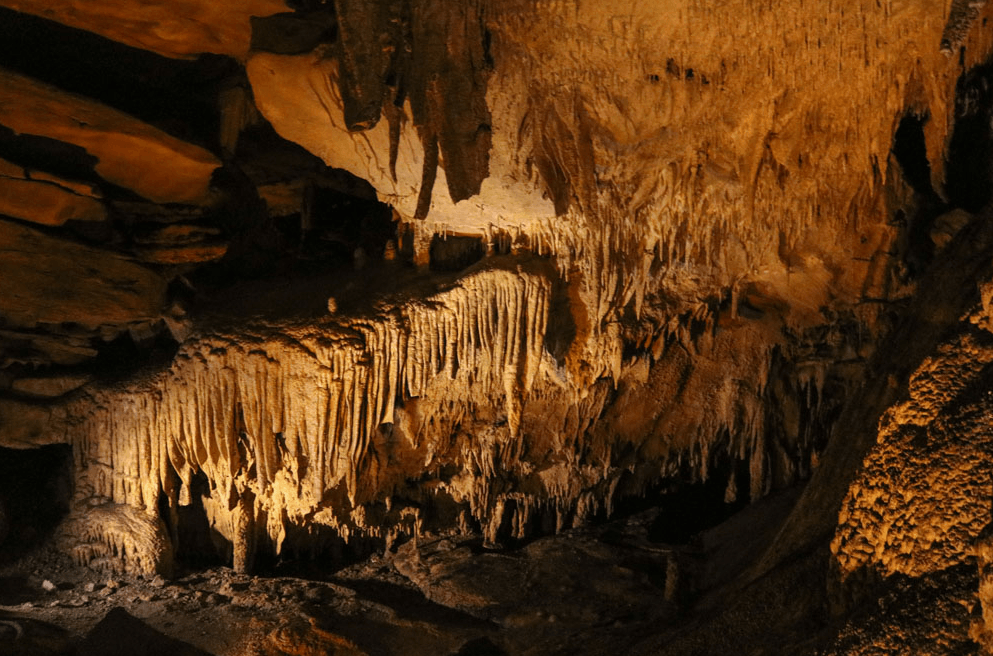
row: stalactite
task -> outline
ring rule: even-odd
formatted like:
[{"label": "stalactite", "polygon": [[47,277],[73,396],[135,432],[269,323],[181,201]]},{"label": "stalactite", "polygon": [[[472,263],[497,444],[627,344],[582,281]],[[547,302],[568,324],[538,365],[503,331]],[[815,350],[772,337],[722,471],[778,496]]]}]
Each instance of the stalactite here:
[{"label": "stalactite", "polygon": [[[109,389],[81,402],[100,407],[71,431],[82,477],[94,483],[96,495],[155,515],[160,491],[183,505],[190,504],[193,475],[201,471],[210,482],[211,494],[204,501],[216,529],[235,543],[236,564],[247,567],[255,517],[269,517],[264,533],[277,545],[285,535],[282,517],[298,521],[317,512],[328,491],[342,488],[352,509],[366,501],[361,491],[376,488],[375,482],[359,483],[375,432],[393,422],[397,398],[412,399],[444,388],[465,404],[503,397],[511,439],[519,439],[520,407],[536,377],[542,353],[551,287],[547,277],[532,272],[491,269],[472,275],[450,289],[425,300],[408,302],[389,316],[372,320],[357,320],[336,330],[287,330],[285,337],[260,333],[238,340],[219,336],[205,337],[187,346],[170,369],[125,395]],[[346,508],[332,508],[328,519],[341,531],[354,530]],[[455,367],[455,362],[487,362],[485,367]],[[179,494],[170,494],[174,471],[181,484]],[[474,327],[458,338],[455,326]],[[301,474],[300,459],[310,464]]]}]

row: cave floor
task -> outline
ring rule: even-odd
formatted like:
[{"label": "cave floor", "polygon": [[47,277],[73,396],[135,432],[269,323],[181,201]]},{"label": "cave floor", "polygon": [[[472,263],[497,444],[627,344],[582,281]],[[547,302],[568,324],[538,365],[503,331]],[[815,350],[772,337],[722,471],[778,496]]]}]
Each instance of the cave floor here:
[{"label": "cave floor", "polygon": [[722,602],[729,612],[711,613],[705,607],[736,593],[727,585],[768,542],[796,496],[789,492],[753,505],[681,546],[656,541],[663,516],[657,508],[507,548],[486,548],[477,535],[426,535],[332,572],[318,572],[315,565],[297,563],[294,577],[281,565],[268,575],[240,575],[227,567],[183,568],[173,580],[125,575],[76,566],[52,541],[0,569],[0,653],[20,656],[150,654],[177,656],[277,656],[286,654],[469,655],[720,653],[736,644],[750,654],[771,646],[775,653],[810,653],[801,644],[822,632],[816,581],[804,579],[816,568],[804,567],[759,585],[776,589],[788,613],[771,601],[757,611]]}]

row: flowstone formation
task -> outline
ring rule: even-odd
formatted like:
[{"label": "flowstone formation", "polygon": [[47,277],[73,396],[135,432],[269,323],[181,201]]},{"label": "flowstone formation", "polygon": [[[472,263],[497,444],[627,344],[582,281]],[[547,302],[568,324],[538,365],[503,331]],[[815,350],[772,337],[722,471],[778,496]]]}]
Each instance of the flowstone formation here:
[{"label": "flowstone formation", "polygon": [[[779,376],[751,383],[752,372],[773,370],[772,329],[742,325],[714,339],[658,331],[650,352],[624,360],[620,333],[614,336],[616,353],[592,387],[570,370],[584,362],[564,348],[576,327],[551,313],[556,303],[555,271],[545,262],[504,257],[490,259],[446,288],[422,299],[382,301],[369,317],[333,317],[314,324],[263,324],[193,337],[177,353],[169,370],[128,386],[89,390],[55,409],[46,434],[74,445],[77,495],[87,499],[79,511],[95,535],[104,516],[91,509],[109,504],[145,509],[149,524],[157,524],[163,498],[168,500],[172,539],[180,539],[179,512],[183,507],[202,506],[211,530],[228,542],[236,569],[249,568],[255,548],[278,554],[287,541],[296,551],[320,544],[322,527],[345,539],[367,536],[386,540],[450,526],[481,530],[489,543],[572,527],[611,509],[615,499],[641,494],[663,476],[703,481],[716,475],[726,477],[725,501],[760,496],[807,473],[816,447],[809,434],[825,389],[813,371],[797,385]],[[136,546],[122,551],[126,563],[140,571],[161,570],[154,557]],[[703,424],[680,408],[706,398],[714,402]],[[83,563],[101,550],[87,544],[77,548]],[[115,529],[106,528],[110,548],[119,540]],[[715,370],[733,375],[714,384]],[[713,444],[713,434],[726,434],[726,441]],[[687,349],[701,349],[694,360]]]},{"label": "flowstone formation", "polygon": [[[491,569],[517,581],[571,537],[589,542],[576,562],[613,562],[615,546],[641,554],[619,560],[649,578],[611,589],[662,590],[664,607],[636,615],[676,624],[625,643],[646,653],[703,653],[729,650],[952,653],[991,643],[989,411],[990,231],[992,7],[981,1],[665,2],[634,0],[621,7],[547,0],[296,0],[255,0],[232,9],[197,0],[154,4],[133,0],[0,2],[0,447],[13,464],[27,449],[64,459],[71,492],[53,486],[53,507],[69,507],[57,542],[81,565],[167,578],[198,558],[218,558],[239,572],[303,553],[327,561],[377,551],[429,597],[509,623],[511,602],[439,573]],[[633,538],[583,528],[653,502],[661,514]],[[794,615],[749,609],[781,584],[806,589]],[[756,528],[743,557],[725,547],[749,532],[744,520],[713,526],[747,505]],[[23,522],[0,485],[1,538]],[[527,567],[492,553],[541,537],[550,541],[523,549]],[[885,609],[918,610],[933,601],[940,613],[911,621]],[[710,618],[681,632],[674,629],[683,610]],[[54,48],[50,59],[26,55],[38,42]],[[807,627],[826,605],[836,620]],[[779,590],[769,608],[790,604]]]},{"label": "flowstone formation", "polygon": [[[492,508],[505,502],[491,488],[498,469],[510,476],[527,466],[519,464],[522,415],[540,372],[552,284],[539,271],[489,269],[462,278],[455,287],[419,301],[399,305],[376,316],[305,326],[271,326],[191,339],[176,357],[170,370],[130,388],[103,391],[74,400],[65,410],[66,439],[75,446],[81,471],[76,484],[96,498],[145,509],[151,519],[157,516],[160,496],[167,497],[174,518],[179,506],[203,503],[211,528],[232,543],[236,569],[248,568],[256,539],[266,536],[278,554],[290,529],[310,531],[326,525],[346,539],[354,532],[383,538],[397,526],[421,521],[416,496],[431,494],[415,488],[407,499],[408,480],[434,475],[426,486],[466,506],[494,538],[503,516]],[[481,445],[457,427],[476,424],[493,414],[489,437]],[[555,497],[555,488],[571,481],[548,479],[541,501]],[[193,480],[204,475],[210,491],[201,501]],[[519,509],[520,532],[529,519],[527,502]]]}]

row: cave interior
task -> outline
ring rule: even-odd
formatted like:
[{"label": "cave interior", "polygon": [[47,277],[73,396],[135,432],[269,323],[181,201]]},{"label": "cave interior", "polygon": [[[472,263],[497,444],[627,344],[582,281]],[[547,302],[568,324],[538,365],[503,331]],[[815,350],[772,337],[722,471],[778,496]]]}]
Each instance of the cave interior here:
[{"label": "cave interior", "polygon": [[0,0],[0,654],[18,656],[600,655],[993,655],[993,8],[983,0],[783,0],[631,0],[621,5],[567,0]]}]

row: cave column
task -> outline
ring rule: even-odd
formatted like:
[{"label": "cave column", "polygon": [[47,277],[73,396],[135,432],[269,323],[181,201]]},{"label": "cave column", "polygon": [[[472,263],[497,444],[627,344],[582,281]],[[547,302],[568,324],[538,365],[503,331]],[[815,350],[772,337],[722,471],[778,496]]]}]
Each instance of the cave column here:
[{"label": "cave column", "polygon": [[233,560],[232,567],[238,574],[250,573],[253,568],[255,551],[255,525],[254,504],[250,492],[246,491],[239,498],[234,510]]},{"label": "cave column", "polygon": [[413,224],[413,261],[418,269],[427,269],[430,264],[430,249],[433,238],[433,232],[429,230],[421,224]]}]

